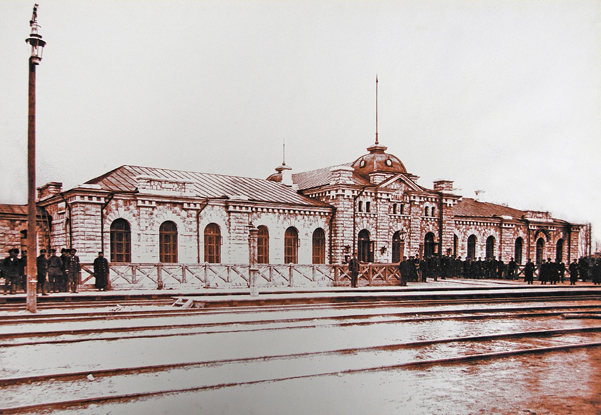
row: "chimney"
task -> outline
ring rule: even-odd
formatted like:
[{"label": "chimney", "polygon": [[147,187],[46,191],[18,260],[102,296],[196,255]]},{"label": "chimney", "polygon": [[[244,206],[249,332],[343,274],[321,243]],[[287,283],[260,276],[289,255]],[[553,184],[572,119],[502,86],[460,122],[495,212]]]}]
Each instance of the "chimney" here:
[{"label": "chimney", "polygon": [[62,189],[62,182],[50,182],[37,188],[38,200],[46,199],[54,195],[61,193]]},{"label": "chimney", "polygon": [[354,169],[348,166],[335,166],[330,169],[331,173],[331,178],[330,183],[331,185],[338,184],[353,184],[352,176]]},{"label": "chimney", "polygon": [[453,192],[453,183],[455,182],[448,180],[437,180],[439,181],[434,181],[434,190],[438,192],[442,192],[451,193]]}]

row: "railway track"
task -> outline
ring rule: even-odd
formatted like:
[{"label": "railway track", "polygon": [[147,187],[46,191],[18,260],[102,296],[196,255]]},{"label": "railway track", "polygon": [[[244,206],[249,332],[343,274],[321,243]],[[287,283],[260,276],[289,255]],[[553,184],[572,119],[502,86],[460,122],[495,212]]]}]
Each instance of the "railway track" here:
[{"label": "railway track", "polygon": [[[321,304],[286,307],[267,306],[226,309],[202,309],[128,310],[105,312],[77,310],[73,312],[32,315],[0,315],[0,390],[0,414],[35,413],[78,413],[89,409],[91,414],[104,405],[116,406],[169,397],[202,393],[228,388],[249,387],[306,379],[321,379],[326,382],[343,377],[411,369],[421,371],[429,368],[550,354],[567,355],[575,350],[601,350],[601,322],[594,319],[566,319],[565,316],[601,316],[601,301],[590,300],[542,304],[537,301],[513,304],[483,303],[434,305],[421,304],[399,308],[396,302],[365,307],[355,304],[326,307]],[[19,358],[28,364],[19,366]]]}]

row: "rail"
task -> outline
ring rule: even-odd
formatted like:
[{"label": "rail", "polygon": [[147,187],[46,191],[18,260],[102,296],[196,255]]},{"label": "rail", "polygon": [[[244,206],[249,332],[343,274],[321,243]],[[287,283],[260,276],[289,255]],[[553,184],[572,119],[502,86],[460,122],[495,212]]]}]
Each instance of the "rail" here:
[{"label": "rail", "polygon": [[[249,288],[251,269],[248,264],[232,264],[198,263],[188,264],[145,263],[110,263],[110,283],[112,288],[133,289],[173,289],[186,287],[207,288]],[[256,268],[256,286],[261,287],[322,287],[350,285],[350,276],[347,264],[258,264]],[[397,264],[365,264],[360,266],[359,280],[364,285],[374,286],[381,285],[395,285],[401,282]],[[92,283],[94,277],[92,264],[82,264],[82,284]]]}]

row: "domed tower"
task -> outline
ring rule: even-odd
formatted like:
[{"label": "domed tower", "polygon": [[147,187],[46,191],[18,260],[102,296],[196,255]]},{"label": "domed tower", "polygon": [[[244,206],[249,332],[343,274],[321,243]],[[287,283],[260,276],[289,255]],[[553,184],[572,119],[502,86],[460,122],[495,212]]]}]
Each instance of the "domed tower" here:
[{"label": "domed tower", "polygon": [[367,148],[369,153],[362,156],[355,160],[351,165],[355,173],[367,179],[374,184],[378,184],[387,178],[399,173],[407,173],[405,166],[396,156],[386,153],[387,147],[380,145],[376,140],[376,144]]}]

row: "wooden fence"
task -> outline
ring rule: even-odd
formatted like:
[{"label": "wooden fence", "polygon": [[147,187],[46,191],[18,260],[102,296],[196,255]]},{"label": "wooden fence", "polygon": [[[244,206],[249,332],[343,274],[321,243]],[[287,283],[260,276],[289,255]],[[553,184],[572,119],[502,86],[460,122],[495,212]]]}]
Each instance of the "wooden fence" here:
[{"label": "wooden fence", "polygon": [[[137,263],[110,264],[110,282],[113,289],[166,289],[191,288],[250,288],[251,267],[247,264],[214,264],[210,263],[192,264]],[[292,264],[258,264],[256,268],[255,286],[260,287],[308,287],[350,286],[350,279],[348,265],[344,264],[327,265],[323,264],[314,265]],[[360,267],[359,285],[395,285],[401,282],[397,264],[367,264]],[[82,284],[93,284],[94,280],[92,264],[82,264]]]}]

